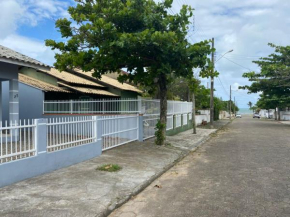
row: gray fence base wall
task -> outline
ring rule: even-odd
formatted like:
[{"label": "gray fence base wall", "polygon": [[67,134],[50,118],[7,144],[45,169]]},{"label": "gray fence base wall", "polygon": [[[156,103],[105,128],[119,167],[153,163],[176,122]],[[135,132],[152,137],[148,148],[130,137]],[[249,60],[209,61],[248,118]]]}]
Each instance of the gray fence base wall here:
[{"label": "gray fence base wall", "polygon": [[0,188],[20,181],[53,171],[62,168],[70,166],[90,159],[101,155],[102,151],[102,143],[100,139],[97,142],[75,147],[53,152],[47,152],[37,155],[33,157],[26,158],[11,162],[5,163],[0,166]]}]

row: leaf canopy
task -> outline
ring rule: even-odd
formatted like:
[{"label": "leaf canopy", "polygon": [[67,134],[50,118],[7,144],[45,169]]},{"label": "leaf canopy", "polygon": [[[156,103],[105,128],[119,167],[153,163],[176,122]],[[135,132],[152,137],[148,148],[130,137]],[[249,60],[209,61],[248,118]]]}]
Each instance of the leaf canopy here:
[{"label": "leaf canopy", "polygon": [[161,3],[157,3],[153,0],[76,0],[77,5],[68,9],[71,19],[62,18],[56,21],[56,25],[66,42],[57,42],[53,40],[46,40],[46,45],[53,49],[57,49],[61,52],[55,55],[56,60],[55,67],[61,71],[68,69],[79,68],[85,71],[93,71],[95,77],[100,78],[102,74],[119,71],[124,67],[129,73],[126,75],[120,75],[119,80],[123,82],[128,79],[136,83],[147,86],[153,86],[160,77],[161,74],[165,75],[168,82],[172,81],[176,77],[186,77],[192,73],[192,69],[197,67],[204,69],[209,60],[207,56],[211,51],[208,41],[192,44],[187,40],[188,27],[194,10],[189,6],[184,5],[179,13],[172,15],[168,13],[168,9],[172,6],[172,0],[166,0]]},{"label": "leaf canopy", "polygon": [[275,53],[268,56],[257,61],[252,61],[260,67],[260,72],[250,72],[244,73],[243,77],[247,78],[254,83],[249,86],[245,86],[241,88],[245,89],[249,89],[249,93],[257,93],[261,92],[259,106],[265,106],[265,108],[269,108],[269,106],[280,107],[285,107],[290,105],[290,50],[290,46],[277,46],[271,43],[268,45],[275,49]]}]

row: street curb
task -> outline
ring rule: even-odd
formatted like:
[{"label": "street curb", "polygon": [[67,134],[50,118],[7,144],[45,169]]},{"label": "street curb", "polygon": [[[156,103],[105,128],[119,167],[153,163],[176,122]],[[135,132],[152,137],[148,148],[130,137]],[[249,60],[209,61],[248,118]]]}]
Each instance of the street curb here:
[{"label": "street curb", "polygon": [[137,195],[141,192],[156,180],[173,167],[181,161],[187,156],[191,153],[196,152],[199,147],[212,138],[212,136],[218,132],[223,129],[233,121],[229,121],[229,122],[213,132],[200,141],[197,142],[191,150],[182,150],[182,151],[178,158],[171,163],[164,167],[162,170],[151,177],[146,181],[142,184],[134,189],[134,191],[126,196],[121,200],[117,202],[112,202],[112,203],[108,208],[108,209],[99,215],[95,216],[98,217],[105,217],[109,216],[112,212],[120,207],[130,200],[133,197]]}]

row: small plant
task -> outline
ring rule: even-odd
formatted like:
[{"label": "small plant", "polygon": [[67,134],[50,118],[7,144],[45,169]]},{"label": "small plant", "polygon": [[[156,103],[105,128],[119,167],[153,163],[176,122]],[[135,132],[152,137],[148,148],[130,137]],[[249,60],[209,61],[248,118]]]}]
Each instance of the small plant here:
[{"label": "small plant", "polygon": [[157,122],[155,129],[156,130],[155,135],[156,136],[155,143],[156,145],[160,145],[164,144],[165,138],[165,137],[162,132],[165,130],[166,126],[165,124],[161,124],[160,120],[158,120],[158,124]]},{"label": "small plant", "polygon": [[104,165],[103,165],[97,168],[97,170],[111,172],[116,172],[122,169],[122,167],[116,164],[106,164]]}]

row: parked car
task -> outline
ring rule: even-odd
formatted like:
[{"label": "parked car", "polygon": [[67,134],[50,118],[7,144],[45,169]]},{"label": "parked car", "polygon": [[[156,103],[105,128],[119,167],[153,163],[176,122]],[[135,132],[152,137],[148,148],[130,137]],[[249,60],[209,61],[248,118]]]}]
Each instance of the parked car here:
[{"label": "parked car", "polygon": [[254,113],[253,118],[257,118],[260,119],[260,115],[259,114],[255,114]]},{"label": "parked car", "polygon": [[242,118],[242,115],[241,114],[237,114],[236,117],[237,118]]}]

